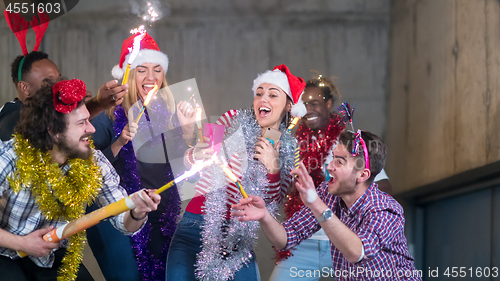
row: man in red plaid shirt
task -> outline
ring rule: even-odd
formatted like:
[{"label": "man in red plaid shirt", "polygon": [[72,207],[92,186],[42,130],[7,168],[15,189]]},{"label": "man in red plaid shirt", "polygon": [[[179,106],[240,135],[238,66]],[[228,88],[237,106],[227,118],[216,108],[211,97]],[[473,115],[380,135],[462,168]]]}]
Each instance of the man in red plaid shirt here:
[{"label": "man in red plaid shirt", "polygon": [[[357,139],[353,132],[344,131],[339,138],[339,144],[333,151],[333,159],[327,168],[331,176],[331,180],[321,183],[316,191],[312,178],[308,174],[306,167],[301,163],[299,168],[292,170],[291,174],[296,176],[296,186],[305,205],[290,218],[281,224],[268,212],[262,199],[255,196],[241,200],[239,205],[233,205],[233,216],[238,216],[240,221],[259,221],[265,234],[276,249],[283,250],[292,248],[322,228],[330,239],[333,267],[309,272],[295,272],[291,270],[290,274],[299,277],[317,275],[334,277],[338,280],[422,280],[422,271],[415,269],[413,257],[409,253],[404,232],[405,221],[401,205],[389,195],[378,190],[377,184],[372,181],[385,165],[387,148],[379,136],[362,131]],[[353,145],[358,148],[354,154]]]}]

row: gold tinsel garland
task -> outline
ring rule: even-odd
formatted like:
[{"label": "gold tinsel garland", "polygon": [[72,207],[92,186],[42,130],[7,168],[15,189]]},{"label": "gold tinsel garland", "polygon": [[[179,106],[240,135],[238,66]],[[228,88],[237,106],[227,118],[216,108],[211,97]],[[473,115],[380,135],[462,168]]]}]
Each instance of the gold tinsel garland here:
[{"label": "gold tinsel garland", "polygon": [[[12,190],[17,193],[23,189],[29,189],[35,198],[37,205],[44,216],[49,220],[70,221],[76,219],[84,214],[86,206],[94,200],[98,193],[102,184],[102,174],[100,168],[94,160],[92,155],[87,159],[71,159],[66,163],[71,167],[65,176],[57,163],[51,163],[51,155],[47,152],[43,153],[31,146],[28,140],[16,133],[14,144],[14,150],[17,156],[15,172],[8,178]],[[62,265],[58,273],[58,281],[75,280],[82,258],[83,247],[86,242],[86,235],[84,231],[70,237],[67,251],[62,261]],[[93,151],[94,147],[91,140],[90,146]]]}]

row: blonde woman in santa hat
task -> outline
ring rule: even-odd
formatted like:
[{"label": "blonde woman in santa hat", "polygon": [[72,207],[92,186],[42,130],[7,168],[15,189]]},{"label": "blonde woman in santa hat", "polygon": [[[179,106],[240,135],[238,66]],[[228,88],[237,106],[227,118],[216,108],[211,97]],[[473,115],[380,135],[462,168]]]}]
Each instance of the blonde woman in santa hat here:
[{"label": "blonde woman in santa hat", "polygon": [[[176,106],[172,95],[168,89],[161,89],[168,86],[165,76],[168,66],[168,56],[160,51],[154,39],[143,30],[123,41],[120,63],[113,68],[112,74],[117,80],[122,78],[136,36],[142,36],[139,53],[131,65],[130,75],[128,81],[128,90],[122,104],[94,118],[92,122],[96,129],[93,138],[96,149],[101,149],[120,176],[120,184],[130,194],[142,188],[147,190],[156,189],[175,178],[168,159],[182,158],[189,144],[195,145],[195,112],[191,105],[182,101]],[[148,217],[136,217],[131,210],[132,217],[146,223],[145,227],[137,234],[125,239],[112,229],[108,221],[88,230],[88,241],[106,280],[162,280],[165,275],[165,262],[171,239],[176,227],[176,223],[180,210],[180,200],[177,188],[173,187],[161,194],[162,199],[157,211],[149,213]],[[139,100],[139,107],[155,84],[159,86],[161,93],[156,96],[163,100],[154,108],[155,114],[145,111],[141,126],[149,134],[149,128],[168,122],[168,131],[158,135],[151,134],[147,143],[139,148],[133,147],[131,142],[138,128],[137,123],[129,123],[128,114],[130,108]],[[159,155],[164,155],[164,161],[149,161],[154,163],[147,163],[148,159],[139,155]]]},{"label": "blonde woman in santa hat", "polygon": [[[218,155],[227,161],[230,169],[239,178],[246,193],[254,195],[259,194],[265,198],[269,208],[274,214],[282,203],[291,180],[290,172],[293,167],[294,150],[296,141],[288,132],[287,127],[291,117],[290,110],[294,116],[301,117],[307,112],[300,98],[305,86],[304,80],[291,74],[286,65],[280,65],[258,76],[254,81],[252,89],[254,96],[253,104],[250,108],[227,111],[216,123],[225,126],[224,139],[221,150]],[[242,223],[231,219],[229,211],[231,204],[237,204],[242,195],[234,182],[228,181],[226,175],[216,165],[206,168],[196,186],[196,196],[190,201],[174,235],[167,260],[166,280],[261,280],[253,251],[257,237],[258,223]],[[187,163],[193,163],[205,154],[210,154],[212,150],[204,150],[202,143],[186,151],[185,159]],[[262,137],[268,129],[280,131],[281,135],[278,141]]]}]

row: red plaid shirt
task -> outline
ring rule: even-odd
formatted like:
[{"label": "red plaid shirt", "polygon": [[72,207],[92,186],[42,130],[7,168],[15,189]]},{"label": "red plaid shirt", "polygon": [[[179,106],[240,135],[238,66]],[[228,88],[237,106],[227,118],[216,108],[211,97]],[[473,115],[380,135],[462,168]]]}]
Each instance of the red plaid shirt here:
[{"label": "red plaid shirt", "polygon": [[[317,190],[319,196],[338,218],[360,238],[363,244],[365,255],[363,260],[354,264],[349,262],[335,246],[331,243],[331,253],[334,267],[328,271],[339,280],[421,280],[422,272],[417,270],[414,265],[414,261],[407,248],[407,242],[404,232],[405,221],[402,207],[395,199],[379,190],[376,183],[372,184],[364,194],[348,209],[340,197],[329,195],[327,182],[322,182]],[[283,223],[287,233],[287,245],[285,249],[290,249],[309,237],[319,230],[320,226],[310,209],[303,205],[300,210]]]}]

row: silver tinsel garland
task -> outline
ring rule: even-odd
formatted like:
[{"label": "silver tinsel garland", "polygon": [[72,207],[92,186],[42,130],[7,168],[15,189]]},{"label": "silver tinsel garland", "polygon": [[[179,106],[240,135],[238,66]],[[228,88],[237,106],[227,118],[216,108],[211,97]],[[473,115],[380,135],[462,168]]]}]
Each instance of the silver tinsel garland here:
[{"label": "silver tinsel garland", "polygon": [[[206,171],[210,176],[209,180],[211,187],[211,192],[206,195],[204,222],[202,226],[202,249],[197,258],[196,269],[196,275],[199,280],[206,281],[225,281],[234,278],[235,273],[251,260],[253,248],[257,241],[257,235],[259,227],[259,222],[240,222],[236,219],[227,220],[225,216],[227,211],[227,195],[226,191],[227,179],[223,171],[217,166],[213,165]],[[223,158],[229,159],[231,155],[238,155],[244,171],[241,181],[242,185],[247,193],[265,198],[265,189],[269,182],[266,168],[260,161],[254,159],[255,146],[262,129],[256,120],[254,111],[250,109],[238,109],[236,117],[232,119],[231,124],[225,131],[223,146],[224,155],[219,155]],[[279,151],[280,168],[280,180],[282,185],[286,178],[290,179],[290,172],[294,164],[293,156],[296,141],[288,132],[285,125],[281,123],[280,130],[282,134],[280,139],[281,143]],[[284,198],[280,198],[279,202],[270,202],[266,201],[268,210],[274,215],[282,203]],[[243,196],[239,195],[238,201]]]}]

